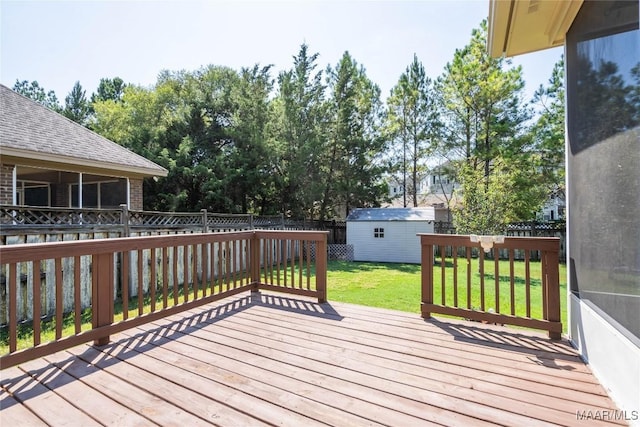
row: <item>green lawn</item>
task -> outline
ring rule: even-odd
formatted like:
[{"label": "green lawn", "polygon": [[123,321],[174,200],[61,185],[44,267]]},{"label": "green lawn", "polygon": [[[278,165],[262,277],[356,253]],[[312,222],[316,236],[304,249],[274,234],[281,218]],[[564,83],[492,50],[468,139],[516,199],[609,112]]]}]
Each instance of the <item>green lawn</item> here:
[{"label": "green lawn", "polygon": [[[330,261],[328,267],[328,300],[379,307],[415,313],[420,313],[421,289],[421,265],[402,264]],[[530,283],[531,317],[540,318],[542,313],[540,275],[540,263],[530,262]],[[516,315],[525,315],[526,288],[525,283],[525,269],[524,262],[514,262]],[[509,265],[508,261],[501,261],[499,265],[500,312],[510,314],[510,294]],[[495,308],[494,260],[485,260],[485,309]],[[472,277],[472,308],[480,308],[480,277],[477,258],[471,263]],[[466,308],[466,264],[459,259],[458,274],[458,305]],[[566,304],[566,265],[560,264],[561,319],[565,332],[567,327]],[[445,293],[447,305],[453,305],[453,269],[449,267],[452,259],[447,259],[445,282]],[[441,304],[441,270],[439,265],[434,266],[435,303]]]}]

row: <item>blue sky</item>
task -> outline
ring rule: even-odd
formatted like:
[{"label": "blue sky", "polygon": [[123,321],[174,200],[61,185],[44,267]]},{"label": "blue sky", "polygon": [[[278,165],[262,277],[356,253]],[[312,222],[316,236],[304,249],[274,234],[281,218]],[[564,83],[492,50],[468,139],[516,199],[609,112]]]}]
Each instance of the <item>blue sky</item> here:
[{"label": "blue sky", "polygon": [[[276,71],[289,68],[301,44],[306,41],[311,52],[319,53],[319,66],[335,65],[346,49],[366,69],[369,77],[381,87],[384,100],[416,52],[431,77],[440,75],[446,63],[452,59],[455,49],[467,45],[472,31],[488,13],[488,0],[470,0],[374,1],[370,0],[280,1],[197,1],[193,0],[173,1],[0,1],[0,82],[12,88],[16,80],[37,80],[46,90],[54,90],[61,102],[78,79],[89,94],[95,90],[100,78],[120,76],[125,82],[148,86],[153,84],[160,70],[194,70],[208,64],[227,65],[237,69],[255,64],[273,64]],[[560,58],[561,48],[515,57],[514,63],[523,65],[528,95],[541,83],[546,83],[554,63]]]}]

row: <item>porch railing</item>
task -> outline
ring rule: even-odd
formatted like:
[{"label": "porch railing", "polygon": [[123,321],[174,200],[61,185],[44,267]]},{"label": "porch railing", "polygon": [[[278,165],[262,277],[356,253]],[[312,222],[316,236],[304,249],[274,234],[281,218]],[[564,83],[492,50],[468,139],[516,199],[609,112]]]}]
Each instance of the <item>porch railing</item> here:
[{"label": "porch railing", "polygon": [[[8,323],[2,331],[8,342],[8,352],[0,357],[0,367],[5,368],[92,340],[99,345],[106,344],[111,334],[190,309],[246,290],[257,291],[262,289],[315,297],[321,302],[326,301],[327,247],[327,233],[308,231],[264,231],[188,234],[0,246],[0,264],[7,287]],[[53,283],[54,303],[51,316],[45,313],[45,297],[42,284],[43,271],[54,265]],[[53,338],[45,344],[41,336],[44,322],[52,322]],[[22,341],[19,349],[18,339],[26,329],[33,338],[27,345]],[[90,294],[90,311],[83,309],[84,292]],[[91,318],[90,326],[83,322],[83,316]],[[26,310],[31,320],[23,321]],[[73,308],[70,313],[67,308],[69,299]]]},{"label": "porch railing", "polygon": [[[506,237],[503,243],[495,243],[489,253],[485,253],[478,243],[472,243],[470,236],[443,234],[420,234],[422,253],[422,295],[421,312],[423,318],[430,318],[432,313],[463,317],[470,320],[501,324],[509,324],[524,327],[547,330],[551,339],[560,339],[562,330],[560,310],[559,263],[559,238],[530,238]],[[539,268],[539,274],[532,274],[534,268]]]}]

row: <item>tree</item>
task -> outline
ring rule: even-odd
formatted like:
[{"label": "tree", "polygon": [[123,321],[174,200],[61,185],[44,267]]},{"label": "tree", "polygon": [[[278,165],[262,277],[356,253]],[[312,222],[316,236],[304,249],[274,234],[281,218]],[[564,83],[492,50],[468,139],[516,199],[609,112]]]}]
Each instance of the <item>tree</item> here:
[{"label": "tree", "polygon": [[267,143],[267,134],[270,117],[270,102],[269,97],[274,84],[270,74],[271,66],[261,67],[257,64],[250,68],[242,68],[240,72],[240,78],[237,84],[233,86],[231,94],[233,106],[232,124],[230,132],[234,142],[230,149],[228,160],[233,209],[244,213],[251,212],[263,214],[274,214],[278,212],[273,207],[275,196],[275,184],[273,178],[272,161]]},{"label": "tree", "polygon": [[515,220],[513,204],[514,200],[510,195],[514,190],[515,184],[514,169],[508,167],[502,159],[497,159],[494,163],[493,173],[486,177],[482,169],[473,167],[470,163],[462,162],[458,174],[460,186],[456,191],[458,203],[453,211],[453,219],[457,232],[461,234],[473,234],[496,235],[504,234],[508,223]]},{"label": "tree", "polygon": [[405,208],[408,204],[407,193],[414,207],[418,207],[418,188],[427,171],[427,160],[436,150],[440,125],[434,83],[426,75],[423,65],[414,53],[413,62],[408,66],[392,90],[391,95],[387,101],[388,107],[388,125],[389,133],[395,142],[395,170],[400,172],[403,189],[403,202]]},{"label": "tree", "polygon": [[57,112],[62,110],[56,95],[54,91],[46,92],[44,88],[40,86],[37,81],[33,81],[30,83],[26,80],[22,81],[16,80],[13,90],[20,94],[37,102]]},{"label": "tree", "polygon": [[546,87],[540,85],[534,94],[532,102],[540,108],[540,114],[530,131],[535,144],[535,155],[531,157],[540,172],[539,185],[546,187],[548,195],[560,193],[564,195],[565,169],[565,112],[564,61],[562,57],[554,66],[551,76]]},{"label": "tree", "polygon": [[[482,171],[485,196],[478,194],[478,200],[491,199],[496,175],[503,176],[507,173],[511,187],[507,195],[510,199],[503,204],[512,211],[503,213],[505,217],[520,220],[531,219],[541,207],[545,199],[545,192],[539,189],[537,177],[539,171],[532,167],[535,150],[534,140],[526,130],[526,123],[530,116],[530,111],[524,103],[522,93],[524,86],[521,67],[510,67],[510,62],[502,58],[491,58],[486,49],[487,25],[484,20],[478,29],[473,30],[470,43],[462,49],[456,50],[453,60],[446,65],[444,74],[438,80],[445,126],[445,137],[441,146],[441,153],[458,165],[456,173],[462,188],[471,188],[463,181],[477,177],[469,169]],[[468,215],[486,215],[486,210],[473,208]],[[479,192],[482,187],[470,187]]]},{"label": "tree", "polygon": [[335,68],[328,67],[327,72],[328,77],[327,81],[330,92],[327,143],[323,172],[324,187],[318,216],[322,220],[328,217],[335,216],[343,207],[347,216],[353,207],[377,206],[387,192],[386,186],[380,181],[383,171],[379,157],[384,152],[385,142],[380,131],[384,111],[380,99],[380,89],[366,75],[365,69],[352,58],[349,52],[345,52]]},{"label": "tree", "polygon": [[117,77],[113,78],[101,78],[96,92],[91,95],[91,103],[110,100],[117,101],[122,101],[124,90],[127,86],[121,78]]},{"label": "tree", "polygon": [[326,104],[324,99],[325,87],[322,83],[322,71],[316,71],[318,54],[309,54],[307,45],[303,44],[294,60],[293,68],[282,72],[278,75],[279,91],[274,107],[274,118],[278,124],[272,128],[275,132],[273,142],[277,190],[279,194],[281,211],[298,218],[315,217],[317,209],[317,203],[321,198],[323,186],[321,180],[321,170],[326,140],[324,133],[326,122]]},{"label": "tree", "polygon": [[90,106],[85,94],[86,92],[82,87],[79,81],[76,81],[71,91],[65,99],[65,107],[61,113],[71,120],[82,125],[86,125],[90,114]]}]

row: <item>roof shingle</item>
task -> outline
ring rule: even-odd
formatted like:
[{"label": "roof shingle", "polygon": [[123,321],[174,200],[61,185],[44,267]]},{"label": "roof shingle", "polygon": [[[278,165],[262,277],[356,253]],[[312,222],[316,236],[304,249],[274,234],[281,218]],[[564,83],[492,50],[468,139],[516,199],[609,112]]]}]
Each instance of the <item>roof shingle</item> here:
[{"label": "roof shingle", "polygon": [[3,85],[0,85],[0,150],[9,148],[64,158],[70,163],[81,165],[89,161],[100,162],[104,167],[121,171],[129,168],[150,176],[166,176],[166,169],[143,157],[41,105],[17,93]]}]

